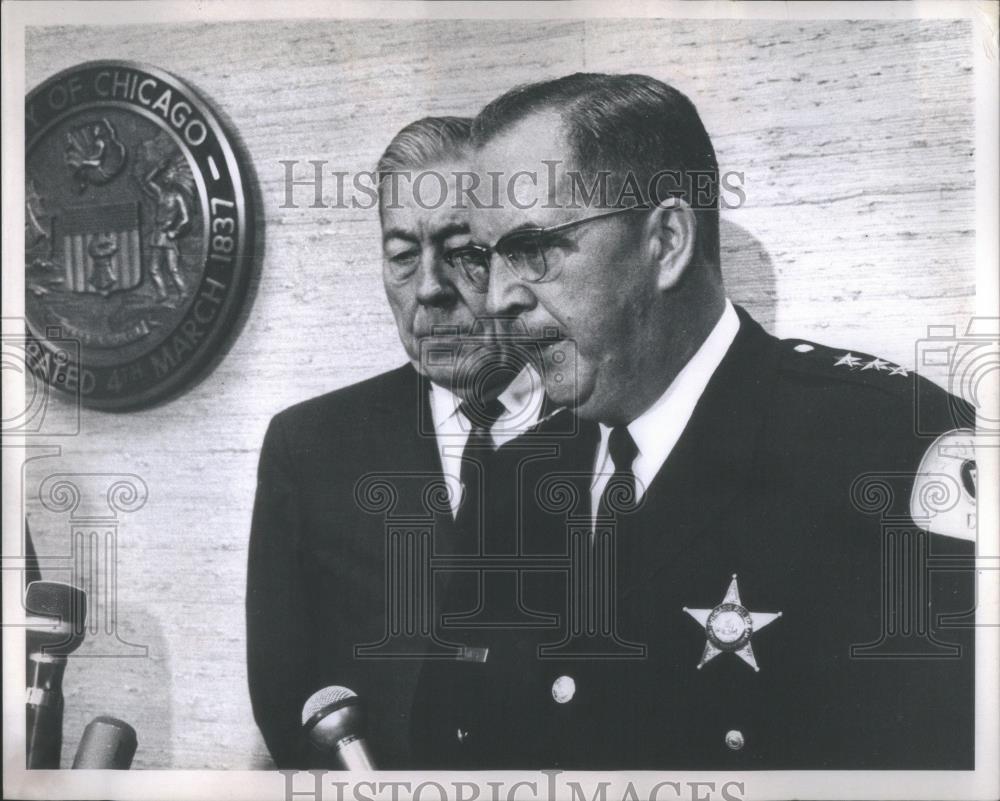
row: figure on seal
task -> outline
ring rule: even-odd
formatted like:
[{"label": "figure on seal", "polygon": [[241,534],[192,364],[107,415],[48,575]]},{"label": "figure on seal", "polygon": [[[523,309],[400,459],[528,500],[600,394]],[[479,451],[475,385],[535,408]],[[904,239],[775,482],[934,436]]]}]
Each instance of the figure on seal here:
[{"label": "figure on seal", "polygon": [[186,289],[186,284],[180,269],[180,255],[177,240],[186,233],[190,223],[190,213],[188,207],[194,189],[192,177],[186,161],[182,155],[174,159],[167,157],[161,160],[142,180],[143,190],[156,201],[154,229],[149,240],[151,250],[150,273],[156,287],[157,302],[166,304],[168,299],[167,285],[163,273],[164,261],[172,283],[181,295]]},{"label": "figure on seal", "polygon": [[122,169],[126,160],[126,148],[118,139],[115,129],[105,117],[98,121],[86,124],[66,134],[67,144],[64,156],[66,164],[72,169],[73,179],[77,185],[77,190],[81,195],[91,185],[99,186],[109,183]]}]

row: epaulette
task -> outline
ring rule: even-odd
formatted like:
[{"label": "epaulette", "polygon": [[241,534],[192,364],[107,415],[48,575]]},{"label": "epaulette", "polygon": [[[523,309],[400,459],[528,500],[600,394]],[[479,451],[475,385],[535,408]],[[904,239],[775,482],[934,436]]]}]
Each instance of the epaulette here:
[{"label": "epaulette", "polygon": [[844,381],[867,386],[892,394],[911,390],[914,373],[909,369],[885,359],[857,351],[831,347],[806,340],[794,338],[781,340],[779,347],[781,351],[780,368],[786,371],[805,374],[835,381]]}]

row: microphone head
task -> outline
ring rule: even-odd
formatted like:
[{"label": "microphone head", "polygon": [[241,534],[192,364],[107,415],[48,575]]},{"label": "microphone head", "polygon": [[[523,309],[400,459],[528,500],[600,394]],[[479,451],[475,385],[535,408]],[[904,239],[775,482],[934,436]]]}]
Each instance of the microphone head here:
[{"label": "microphone head", "polygon": [[83,590],[68,583],[40,580],[29,583],[25,593],[24,606],[28,617],[27,635],[29,652],[42,652],[49,655],[64,656],[76,650],[84,640],[87,609],[86,594]]},{"label": "microphone head", "polygon": [[73,769],[109,769],[126,770],[130,768],[137,746],[137,737],[134,728],[122,721],[108,716],[99,716],[88,724],[83,734],[72,765]]},{"label": "microphone head", "polygon": [[309,720],[318,712],[326,707],[339,704],[351,698],[357,698],[357,694],[348,688],[339,686],[329,686],[314,693],[304,704],[302,712],[302,725],[305,726]]},{"label": "microphone head", "polygon": [[314,746],[321,749],[335,748],[345,739],[355,740],[363,736],[365,725],[364,715],[358,696],[351,690],[345,687],[331,686],[316,692],[305,703],[302,711],[303,731]]}]

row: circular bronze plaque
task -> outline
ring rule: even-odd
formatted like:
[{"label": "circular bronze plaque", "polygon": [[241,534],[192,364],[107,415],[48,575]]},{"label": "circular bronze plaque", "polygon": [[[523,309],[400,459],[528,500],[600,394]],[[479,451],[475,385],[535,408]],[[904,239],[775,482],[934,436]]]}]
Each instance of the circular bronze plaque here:
[{"label": "circular bronze plaque", "polygon": [[50,384],[79,396],[85,405],[107,410],[149,405],[176,392],[209,364],[240,312],[251,270],[249,211],[239,164],[223,129],[206,104],[187,85],[159,69],[130,62],[102,61],[82,64],[53,76],[26,97],[25,304],[30,368]]}]

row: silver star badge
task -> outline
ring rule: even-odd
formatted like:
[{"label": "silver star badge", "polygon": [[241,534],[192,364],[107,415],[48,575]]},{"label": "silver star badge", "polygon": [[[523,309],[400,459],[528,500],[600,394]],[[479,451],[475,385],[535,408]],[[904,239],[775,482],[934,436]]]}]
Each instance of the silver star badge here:
[{"label": "silver star badge", "polygon": [[892,368],[889,374],[894,375],[908,376],[907,370],[901,366],[897,365]]},{"label": "silver star badge", "polygon": [[704,628],[707,638],[701,661],[697,666],[699,670],[707,663],[723,652],[733,652],[756,671],[760,670],[756,662],[750,641],[752,634],[766,626],[781,616],[782,612],[751,612],[743,606],[740,597],[736,574],[733,573],[731,582],[721,603],[712,609],[683,609]]},{"label": "silver star badge", "polygon": [[849,352],[845,354],[836,362],[834,366],[847,366],[852,369],[856,367],[861,363],[861,359],[860,359]]},{"label": "silver star badge", "polygon": [[862,367],[862,371],[871,370],[881,371],[889,369],[889,363],[878,358],[874,358]]}]

